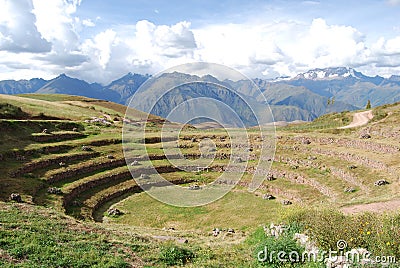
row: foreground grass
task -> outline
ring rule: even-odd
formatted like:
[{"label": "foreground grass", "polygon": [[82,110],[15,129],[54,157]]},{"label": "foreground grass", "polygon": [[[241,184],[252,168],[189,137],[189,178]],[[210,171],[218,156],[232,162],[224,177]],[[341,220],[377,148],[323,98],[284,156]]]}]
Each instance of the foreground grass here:
[{"label": "foreground grass", "polygon": [[87,227],[78,225],[55,213],[24,205],[7,205],[0,203],[1,210],[0,215],[1,222],[0,231],[0,266],[5,267],[128,267],[128,262],[124,260],[127,253],[122,248],[122,246],[115,242],[111,242],[105,233],[100,230],[91,229]]}]

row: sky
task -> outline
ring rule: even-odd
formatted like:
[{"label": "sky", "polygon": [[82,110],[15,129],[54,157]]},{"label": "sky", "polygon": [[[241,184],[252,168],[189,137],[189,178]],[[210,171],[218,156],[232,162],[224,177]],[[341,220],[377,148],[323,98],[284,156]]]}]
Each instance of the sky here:
[{"label": "sky", "polygon": [[173,66],[193,62],[210,62],[224,65],[236,69],[251,78],[272,78],[282,76],[292,76],[311,69],[342,66],[351,67],[368,75],[380,75],[386,77],[400,74],[400,0],[348,0],[326,1],[308,0],[304,1],[274,0],[267,1],[255,0],[188,0],[184,1],[144,0],[0,0],[0,80],[40,78],[51,79],[62,73],[91,82],[106,84],[128,73],[155,74]]}]

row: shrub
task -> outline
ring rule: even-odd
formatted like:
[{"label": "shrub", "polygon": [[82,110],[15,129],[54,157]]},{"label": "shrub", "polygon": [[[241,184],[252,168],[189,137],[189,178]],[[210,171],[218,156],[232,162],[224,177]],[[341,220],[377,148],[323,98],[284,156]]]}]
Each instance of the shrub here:
[{"label": "shrub", "polygon": [[[265,236],[264,240],[260,243],[256,250],[256,259],[259,266],[264,267],[278,268],[279,267],[295,267],[299,266],[304,248],[297,243],[293,238],[293,236],[290,232],[276,238],[271,236]],[[279,255],[279,252],[285,252],[285,255]],[[282,262],[282,259],[287,260]]]},{"label": "shrub", "polygon": [[194,253],[190,250],[185,248],[179,247],[175,245],[171,244],[166,244],[165,246],[161,247],[160,252],[160,260],[164,263],[168,265],[183,265],[194,258],[195,257]]}]

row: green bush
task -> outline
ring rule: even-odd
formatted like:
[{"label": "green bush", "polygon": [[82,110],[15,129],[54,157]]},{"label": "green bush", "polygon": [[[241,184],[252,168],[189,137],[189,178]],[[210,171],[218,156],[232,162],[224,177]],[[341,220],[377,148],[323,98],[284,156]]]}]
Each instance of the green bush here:
[{"label": "green bush", "polygon": [[318,210],[316,209],[299,209],[290,214],[286,215],[286,221],[289,222],[295,221],[301,223],[304,227],[303,232],[310,235],[311,239],[317,243],[318,247],[324,250],[337,250],[337,240],[345,240],[348,246],[347,249],[358,248],[365,248],[371,252],[375,256],[381,255],[390,256],[400,256],[400,245],[399,241],[400,233],[400,214],[382,214],[366,213],[354,215],[345,215],[338,211],[333,209]]},{"label": "green bush", "polygon": [[[301,231],[302,227],[298,222],[293,222],[287,226],[289,226],[287,231],[282,235],[278,237],[267,236],[262,228],[260,228],[250,236],[247,241],[250,245],[255,244],[257,245],[255,252],[255,257],[258,267],[269,267],[273,268],[278,267],[317,267],[315,266],[308,266],[314,264],[304,264],[301,259],[304,248],[294,240],[294,234]],[[287,255],[283,256],[279,259],[278,253],[282,251],[288,254],[291,253],[291,256]],[[283,262],[282,259],[288,260]]]},{"label": "green bush", "polygon": [[194,253],[190,250],[185,248],[179,247],[175,245],[171,244],[168,244],[160,248],[160,260],[164,263],[168,265],[184,265],[195,257]]}]

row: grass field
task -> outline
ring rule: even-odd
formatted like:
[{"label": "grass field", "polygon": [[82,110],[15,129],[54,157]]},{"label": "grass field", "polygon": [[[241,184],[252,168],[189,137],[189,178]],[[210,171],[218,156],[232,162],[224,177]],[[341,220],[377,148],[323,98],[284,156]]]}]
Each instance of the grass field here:
[{"label": "grass field", "polygon": [[[18,96],[0,95],[1,113],[0,164],[0,265],[6,267],[83,267],[87,265],[95,267],[133,267],[183,265],[190,267],[259,267],[266,264],[256,262],[256,250],[265,243],[274,247],[284,240],[272,240],[265,236],[262,226],[283,223],[294,226],[292,231],[307,233],[320,248],[327,249],[340,239],[346,240],[351,247],[365,247],[375,255],[383,254],[399,256],[400,219],[398,207],[387,208],[387,214],[368,213],[370,209],[386,201],[397,202],[400,198],[400,149],[399,104],[387,105],[373,109],[374,119],[365,126],[349,129],[337,129],[352,122],[352,113],[346,112],[326,115],[312,122],[277,128],[275,136],[260,138],[255,129],[249,129],[251,151],[238,150],[249,155],[250,159],[238,185],[221,199],[201,207],[181,208],[160,203],[141,190],[129,172],[136,178],[150,171],[149,184],[153,179],[151,166],[156,167],[165,179],[187,187],[197,185],[201,187],[220,177],[230,160],[231,142],[227,131],[218,129],[197,130],[189,126],[183,127],[177,140],[170,136],[182,125],[169,123],[166,127],[168,142],[162,144],[159,139],[163,120],[152,115],[146,123],[147,115],[135,110],[129,111],[132,136],[122,135],[123,119],[127,107],[108,102],[67,95],[26,95]],[[270,155],[271,168],[269,172],[273,179],[264,181],[254,193],[247,190],[263,145],[268,141],[270,145],[276,142],[276,155]],[[216,158],[209,161],[209,171],[195,170],[199,164],[192,162],[191,170],[183,171],[173,167],[164,152],[165,146],[179,151],[194,161],[204,154],[215,154]],[[23,204],[9,203],[10,193],[21,194]],[[357,205],[361,212],[354,216],[340,212]],[[301,263],[295,267],[323,267],[322,263]],[[119,216],[110,216],[107,212],[110,207],[120,210],[123,214]],[[141,144],[142,135],[141,128],[146,125],[146,147]],[[217,238],[211,234],[214,228],[225,230]],[[378,180],[386,180],[389,184],[378,186],[373,185]],[[122,140],[126,141],[125,151],[128,161],[124,159]],[[276,198],[269,200],[262,198],[268,193]],[[49,188],[58,189],[58,194],[50,193]],[[188,243],[181,244],[179,239],[188,239]],[[359,138],[367,132],[371,138]],[[283,201],[290,201],[292,205],[282,205]],[[130,165],[136,159],[139,165]],[[235,233],[226,232],[231,228]],[[101,121],[91,121],[94,117]]]}]

